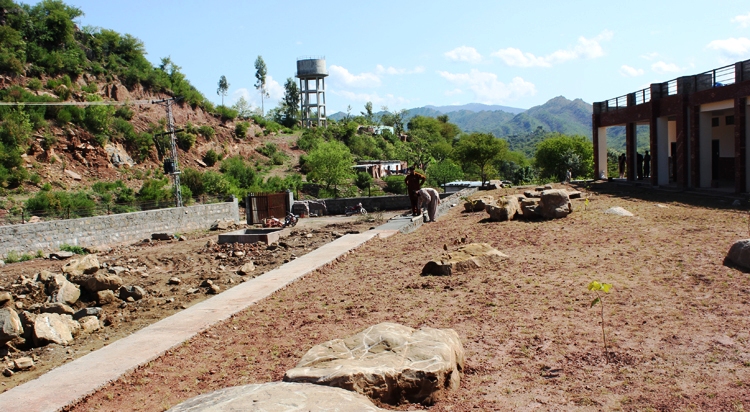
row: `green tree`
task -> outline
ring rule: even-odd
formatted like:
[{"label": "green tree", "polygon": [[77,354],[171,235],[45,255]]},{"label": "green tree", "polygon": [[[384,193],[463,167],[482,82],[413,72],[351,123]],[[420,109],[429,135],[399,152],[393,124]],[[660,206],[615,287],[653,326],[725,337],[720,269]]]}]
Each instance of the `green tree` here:
[{"label": "green tree", "polygon": [[582,136],[571,136],[556,134],[546,139],[538,144],[535,159],[536,165],[540,171],[541,177],[546,178],[555,179],[561,182],[565,177],[566,172],[569,168],[574,176],[584,178],[589,178],[593,177],[593,145],[589,140]]},{"label": "green tree", "polygon": [[336,140],[328,142],[323,142],[310,152],[306,159],[306,164],[310,167],[310,172],[307,177],[314,181],[323,181],[327,190],[343,183],[353,175],[352,169],[353,159],[348,147]]},{"label": "green tree", "polygon": [[295,127],[298,118],[300,101],[300,93],[297,84],[293,78],[287,78],[284,86],[285,92],[282,102],[282,112],[283,118],[280,123],[288,127]]},{"label": "green tree", "polygon": [[256,72],[255,76],[257,80],[255,84],[255,88],[260,91],[262,105],[261,110],[261,116],[265,115],[264,114],[264,98],[270,97],[266,88],[267,67],[261,55],[256,58],[255,64]]},{"label": "green tree", "polygon": [[503,156],[508,150],[507,142],[497,138],[490,134],[484,133],[473,133],[462,136],[454,148],[454,156],[462,164],[464,171],[473,166],[477,168],[483,186],[489,180],[488,176],[492,169],[492,163]]},{"label": "green tree", "polygon": [[254,111],[252,107],[243,96],[240,96],[236,103],[232,107],[238,114],[238,116],[244,119],[248,118],[252,115]]},{"label": "green tree", "polygon": [[373,110],[373,106],[372,102],[368,101],[365,105],[365,112],[361,112],[361,115],[365,117],[367,124],[372,124],[373,122],[373,115],[374,117]]},{"label": "green tree", "polygon": [[448,158],[431,164],[426,170],[428,185],[435,186],[442,186],[449,182],[459,180],[463,178],[463,172],[460,166]]},{"label": "green tree", "polygon": [[229,86],[229,84],[225,76],[223,75],[222,75],[219,80],[218,85],[217,94],[221,96],[222,100],[222,107],[224,104],[224,98],[227,94]]}]

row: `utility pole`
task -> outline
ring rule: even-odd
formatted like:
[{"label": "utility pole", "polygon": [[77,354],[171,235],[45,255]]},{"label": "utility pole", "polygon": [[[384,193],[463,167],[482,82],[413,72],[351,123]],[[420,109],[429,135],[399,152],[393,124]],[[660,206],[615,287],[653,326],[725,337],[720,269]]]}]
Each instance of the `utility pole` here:
[{"label": "utility pole", "polygon": [[[180,173],[178,162],[176,139],[173,115],[172,112],[172,104],[176,98],[172,98],[152,101],[152,103],[165,105],[167,112],[167,132],[170,136],[171,150],[171,159],[165,159],[165,171],[173,176],[176,207],[181,207],[183,206],[180,183]],[[166,167],[170,163],[167,161],[171,161],[171,167]]]}]

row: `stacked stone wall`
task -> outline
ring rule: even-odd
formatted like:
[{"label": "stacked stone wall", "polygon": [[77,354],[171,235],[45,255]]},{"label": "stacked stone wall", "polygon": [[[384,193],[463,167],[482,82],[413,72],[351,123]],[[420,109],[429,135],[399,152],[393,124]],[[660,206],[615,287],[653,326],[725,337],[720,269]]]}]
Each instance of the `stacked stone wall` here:
[{"label": "stacked stone wall", "polygon": [[239,223],[239,211],[237,199],[229,202],[122,214],[14,225],[0,226],[0,257],[7,256],[10,252],[34,254],[38,251],[56,251],[64,244],[92,248],[109,247],[131,243],[147,238],[153,233],[165,232],[173,234],[208,229],[213,222],[220,219],[230,219]]}]

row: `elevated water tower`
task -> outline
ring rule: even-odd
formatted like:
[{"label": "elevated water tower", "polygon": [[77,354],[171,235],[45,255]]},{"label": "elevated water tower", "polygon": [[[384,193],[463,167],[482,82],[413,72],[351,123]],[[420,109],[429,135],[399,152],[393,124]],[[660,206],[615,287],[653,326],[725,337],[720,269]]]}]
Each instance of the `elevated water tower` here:
[{"label": "elevated water tower", "polygon": [[328,75],[326,68],[325,57],[304,57],[297,59],[297,70],[296,77],[300,79],[300,103],[302,122],[303,127],[309,128],[314,125],[327,127],[325,100],[325,79]]}]

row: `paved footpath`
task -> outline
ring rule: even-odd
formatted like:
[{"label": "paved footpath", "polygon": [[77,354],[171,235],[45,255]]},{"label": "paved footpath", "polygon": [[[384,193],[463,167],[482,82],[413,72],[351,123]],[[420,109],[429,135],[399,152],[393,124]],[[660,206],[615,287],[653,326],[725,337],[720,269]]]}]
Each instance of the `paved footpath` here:
[{"label": "paved footpath", "polygon": [[0,394],[0,412],[15,412],[56,411],[81,399],[141,365],[145,364],[219,322],[225,320],[320,267],[332,262],[377,236],[388,237],[397,231],[373,229],[363,233],[346,235],[280,267],[236,286],[147,327],[129,336],[116,341],[100,349],[55,369],[35,379]]},{"label": "paved footpath", "polygon": [[[363,233],[346,235],[278,268],[236,286],[112,343],[98,350],[50,371],[36,379],[25,383],[0,394],[0,412],[28,412],[57,411],[80,400],[136,368],[147,363],[205,330],[254,304],[311,272],[334,261],[376,237],[385,238],[400,232],[407,233],[416,230],[422,223],[422,217],[399,216],[376,228]],[[445,201],[437,215],[444,214],[451,205]]]}]

